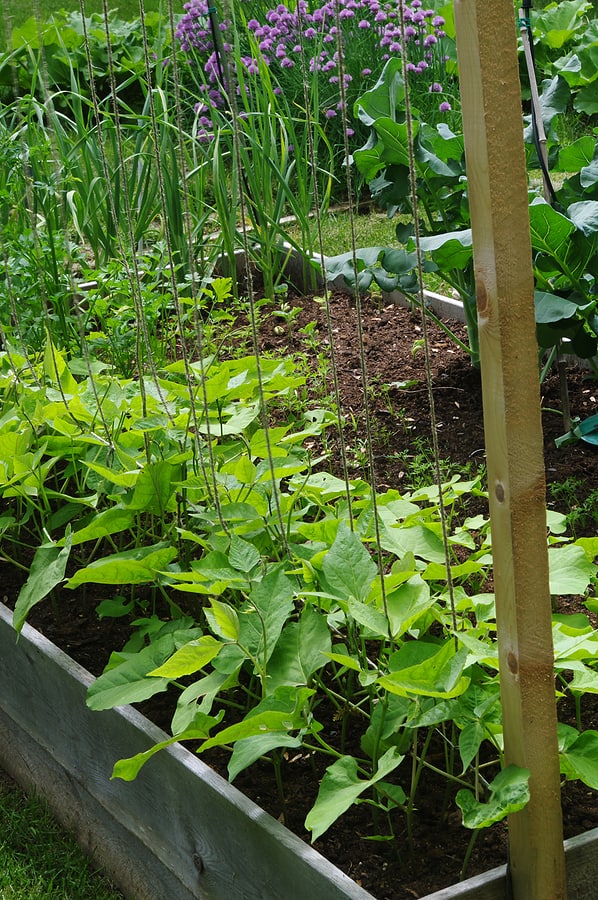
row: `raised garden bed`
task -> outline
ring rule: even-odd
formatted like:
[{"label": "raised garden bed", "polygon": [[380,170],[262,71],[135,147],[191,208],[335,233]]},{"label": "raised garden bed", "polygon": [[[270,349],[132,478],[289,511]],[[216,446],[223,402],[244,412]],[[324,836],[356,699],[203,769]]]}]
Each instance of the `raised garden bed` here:
[{"label": "raised garden bed", "polygon": [[44,795],[62,824],[76,835],[81,844],[109,872],[127,896],[138,898],[252,898],[367,898],[371,896],[180,745],[172,745],[131,784],[109,778],[114,763],[120,755],[141,752],[167,736],[131,706],[105,712],[92,712],[85,706],[85,695],[92,676],[33,628],[25,626],[17,644],[10,610],[0,603],[0,681],[3,687],[0,703],[0,765],[21,784]]},{"label": "raised garden bed", "polygon": [[[142,751],[167,736],[130,706],[100,713],[87,710],[84,694],[93,676],[27,624],[17,643],[12,624],[12,611],[0,603],[0,765],[22,785],[45,796],[61,823],[75,834],[83,847],[109,872],[127,896],[135,898],[251,898],[320,899],[373,897],[177,743],[150,762],[134,782],[111,781],[109,775],[117,757]],[[598,896],[598,828],[566,842],[570,900],[592,900]],[[505,866],[427,896],[429,900],[468,898],[472,900],[503,900],[508,896]]]}]

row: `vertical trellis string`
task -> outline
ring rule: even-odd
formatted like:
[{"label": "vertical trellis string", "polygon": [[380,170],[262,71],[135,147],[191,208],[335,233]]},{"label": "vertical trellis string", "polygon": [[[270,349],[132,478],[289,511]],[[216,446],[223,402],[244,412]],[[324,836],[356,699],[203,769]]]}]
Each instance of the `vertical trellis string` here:
[{"label": "vertical trellis string", "polygon": [[[438,489],[440,516],[448,592],[453,630],[457,632],[457,620],[454,590],[450,560],[448,526],[444,506],[435,402],[433,390],[432,367],[428,326],[423,289],[423,262],[420,239],[419,210],[417,192],[412,113],[410,101],[409,78],[406,55],[403,51],[401,55],[405,102],[405,110],[409,163],[409,171],[410,189],[417,263],[418,301],[421,314],[422,329],[425,357],[426,385],[430,412],[430,423],[436,482]],[[404,5],[402,1],[398,4],[402,48],[406,44]]]},{"label": "vertical trellis string", "polygon": [[[243,250],[247,283],[249,316],[256,367],[258,394],[260,401],[260,412],[267,458],[272,482],[272,496],[281,538],[284,548],[288,552],[288,541],[282,513],[279,494],[276,482],[275,469],[269,431],[268,410],[265,395],[256,315],[253,279],[250,264],[249,243],[247,229],[246,207],[241,154],[241,132],[236,95],[237,84],[228,55],[225,54],[225,74],[229,109],[231,116],[234,161],[238,180],[239,194],[239,212],[241,219],[241,245]],[[230,0],[225,0],[224,5],[226,15],[233,25],[233,32],[236,33],[236,21]]]},{"label": "vertical trellis string", "polygon": [[[85,13],[85,0],[79,0],[82,24],[82,30],[89,77],[90,93],[101,156],[107,194],[111,213],[116,230],[117,240],[121,257],[134,298],[136,310],[143,308],[136,291],[136,282],[128,264],[125,250],[119,228],[114,198],[101,126],[102,120],[97,93]],[[104,416],[102,405],[99,398],[81,322],[79,307],[75,306],[80,325],[82,351],[89,375],[89,380],[108,441],[113,447],[110,430]],[[115,120],[118,116],[116,90],[113,70],[108,22],[106,17],[107,54],[109,62],[108,66],[115,112]],[[140,393],[145,416],[146,399],[139,345],[140,333],[138,328],[136,339],[136,356],[139,373]],[[122,153],[122,144],[119,144],[120,158],[116,163],[123,166]],[[149,459],[149,449],[147,445],[147,437],[144,433],[146,453]],[[104,9],[104,17],[108,15],[106,7]]]},{"label": "vertical trellis string", "polygon": [[[325,315],[333,389],[335,403],[341,460],[349,525],[352,530],[354,526],[347,460],[346,444],[343,425],[342,402],[336,357],[334,336],[330,308],[330,294],[326,269],[318,180],[316,173],[314,180],[314,210],[323,285]],[[296,13],[298,25],[298,41],[300,48],[300,55],[304,101],[306,116],[309,162],[313,172],[317,173],[318,167],[315,152],[313,136],[313,125],[308,87],[308,76],[303,28],[301,20],[304,9],[298,4]]]},{"label": "vertical trellis string", "polygon": [[[60,395],[66,414],[83,431],[85,426],[76,417],[63,387],[55,348],[51,336],[52,332],[49,302],[44,281],[40,278],[38,284],[43,315],[46,327],[48,351],[55,377],[55,387]],[[20,351],[23,355],[27,366],[36,384],[41,383],[36,373],[28,352],[17,306],[3,237],[0,237],[2,256],[5,267],[5,276],[8,296],[15,328],[20,340]],[[24,168],[26,207],[30,214],[32,235],[38,264],[41,259],[41,249],[30,173],[27,167],[28,151],[25,128],[21,127],[18,131],[22,146],[22,156]],[[56,112],[52,95],[49,91],[45,56],[39,26],[40,19],[38,2],[34,6],[34,15],[40,47],[40,61],[39,78],[42,90],[45,114],[51,122],[56,123]],[[50,129],[49,143],[52,151],[52,162],[57,184],[61,184],[62,179],[55,133]],[[89,370],[91,384],[97,406],[97,413],[106,433],[105,442],[111,445],[109,431],[97,393],[91,370]],[[71,254],[67,253],[66,260],[69,279],[73,295],[76,293]],[[13,71],[13,89],[15,100],[19,99],[19,91],[15,71]],[[0,329],[5,347],[10,360],[10,349],[6,340],[4,329]],[[63,208],[62,222],[64,233],[68,232]],[[76,301],[73,305],[76,314],[80,321],[80,310]],[[82,353],[86,356],[87,346],[82,341]],[[46,231],[50,231],[52,227],[46,219]],[[8,17],[8,37],[10,40],[10,17]],[[31,104],[37,104],[35,100],[31,97]],[[36,109],[37,115],[40,116],[40,110]],[[23,408],[22,414],[26,416]]]},{"label": "vertical trellis string", "polygon": [[336,0],[335,5],[336,42],[338,61],[338,70],[345,168],[352,255],[355,285],[353,296],[355,303],[360,365],[362,384],[368,467],[370,478],[372,508],[378,570],[380,579],[381,593],[384,611],[389,625],[389,637],[392,633],[390,622],[384,576],[384,563],[382,551],[377,499],[377,489],[372,438],[371,415],[369,392],[369,385],[363,329],[361,301],[358,282],[358,270],[356,252],[356,238],[353,205],[353,188],[350,163],[350,150],[348,138],[348,124],[344,62],[342,39],[342,24],[340,18],[340,3]]},{"label": "vertical trellis string", "polygon": [[[3,229],[0,229],[0,250],[11,313],[20,343],[20,351],[24,357],[26,366],[34,380],[36,385],[40,384],[26,346],[17,307],[12,281],[11,271],[5,245]],[[23,167],[23,174],[26,190],[28,207],[32,210],[31,187],[26,168],[27,152],[23,129],[20,129],[21,158]],[[0,321],[0,339],[15,375],[15,380],[20,381],[19,368],[12,356],[12,351],[9,344],[3,323]],[[11,46],[12,28],[12,16],[9,14],[2,17],[3,24],[6,28],[6,46]],[[19,96],[16,68],[11,67],[13,95],[15,99]]]},{"label": "vertical trellis string", "polygon": [[[159,383],[158,373],[150,344],[141,293],[141,275],[135,250],[135,242],[133,224],[133,215],[127,190],[123,190],[123,201],[129,246],[133,251],[131,255],[131,266],[127,260],[115,212],[114,196],[110,189],[109,177],[107,177],[107,186],[122,259],[130,283],[139,327],[136,333],[136,350],[139,373],[139,383],[143,414],[147,415],[147,393],[145,384],[142,348],[142,338],[145,343],[146,357],[155,387],[166,415],[172,423],[172,417]],[[108,72],[111,92],[118,157],[117,163],[126,175],[123,138],[109,24],[109,14],[107,0],[103,0],[104,25],[107,47]],[[94,110],[97,117],[98,132],[101,132],[99,111],[96,94]],[[150,455],[148,434],[144,430],[144,440],[146,447],[146,455],[149,461]],[[102,147],[102,157],[105,175],[108,176],[105,147]],[[88,36],[86,32],[86,51],[88,55],[88,64],[91,64]]]},{"label": "vertical trellis string", "polygon": [[[173,248],[171,223],[165,215],[165,228],[166,244],[169,266],[169,277],[180,339],[180,349],[190,401],[190,416],[197,446],[197,458],[211,500],[214,504],[219,521],[224,531],[228,533],[229,529],[223,517],[216,479],[216,471],[208,409],[209,409],[206,384],[207,375],[204,363],[202,330],[197,313],[198,298],[196,270],[187,179],[188,175],[183,152],[183,133],[177,57],[175,52],[172,57],[177,133],[179,146],[178,163],[181,175],[180,184],[184,210],[183,221],[186,231],[191,290],[194,307],[195,334],[199,356],[200,388],[202,397],[206,438],[205,445],[210,465],[206,466],[200,442],[200,431],[195,399],[194,379],[190,364],[189,355],[185,340],[182,311]],[[166,211],[166,198],[162,161],[158,152],[159,139],[155,106],[151,81],[151,67],[143,1],[139,0],[139,5],[148,93],[150,117],[154,144],[159,193],[162,210]],[[172,0],[168,2],[169,25],[171,40],[175,40],[175,30]]]}]

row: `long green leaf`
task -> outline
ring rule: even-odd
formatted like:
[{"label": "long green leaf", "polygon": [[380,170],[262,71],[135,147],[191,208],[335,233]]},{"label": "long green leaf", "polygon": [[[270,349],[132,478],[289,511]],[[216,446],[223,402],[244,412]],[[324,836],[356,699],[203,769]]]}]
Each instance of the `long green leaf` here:
[{"label": "long green leaf", "polygon": [[69,528],[66,535],[63,548],[56,544],[43,545],[37,550],[31,565],[29,576],[17,599],[13,616],[13,624],[16,631],[20,632],[30,609],[47,596],[64,578],[72,544],[72,536]]},{"label": "long green leaf", "polygon": [[328,768],[322,780],[315,804],[306,817],[305,827],[312,832],[312,842],[316,840],[344,813],[353,805],[364,792],[386,777],[399,766],[404,758],[393,746],[380,758],[376,772],[370,779],[360,779],[358,775],[358,763],[352,756],[343,756]]},{"label": "long green leaf", "polygon": [[66,587],[73,589],[84,583],[115,584],[136,584],[149,583],[158,579],[160,574],[177,555],[176,548],[162,543],[147,547],[143,547],[102,558],[79,570],[66,582]]},{"label": "long green leaf", "polygon": [[351,597],[364,603],[367,598],[373,581],[377,572],[376,566],[359,537],[343,523],[340,523],[334,543],[324,558],[323,565],[323,571],[329,586],[339,599],[347,600]]}]

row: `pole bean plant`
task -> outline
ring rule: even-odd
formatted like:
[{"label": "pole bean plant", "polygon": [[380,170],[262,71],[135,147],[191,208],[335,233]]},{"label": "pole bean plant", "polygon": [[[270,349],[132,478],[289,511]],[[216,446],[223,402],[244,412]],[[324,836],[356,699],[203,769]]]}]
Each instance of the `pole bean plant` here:
[{"label": "pole bean plant", "polygon": [[[200,754],[216,746],[228,748],[230,780],[260,758],[270,757],[284,795],[283,756],[289,749],[320,755],[328,767],[305,823],[315,840],[356,802],[371,806],[373,835],[412,848],[419,783],[427,770],[442,774],[446,787],[442,808],[455,799],[474,834],[527,802],[527,771],[512,768],[500,773],[502,739],[494,601],[488,582],[492,560],[487,518],[460,514],[462,498],[483,494],[478,480],[464,481],[457,476],[442,487],[427,487],[402,494],[393,488],[374,498],[365,480],[344,481],[327,472],[312,447],[326,448],[326,430],[336,420],[330,411],[308,407],[303,395],[305,381],[292,358],[221,357],[212,353],[186,367],[181,359],[161,366],[158,380],[125,378],[95,360],[68,356],[50,342],[36,359],[11,350],[0,353],[0,460],[3,555],[29,571],[13,615],[18,630],[31,609],[56,588],[100,591],[99,618],[127,616],[132,623],[131,639],[113,652],[105,672],[89,687],[88,704],[94,711],[140,701],[174,686],[179,694],[168,741],[198,740]],[[578,725],[560,727],[563,775],[598,788],[598,732],[584,728],[584,695],[598,689],[598,634],[585,613],[555,616],[553,631],[558,691],[576,700]],[[547,522],[553,594],[585,594],[596,575],[597,538],[567,539],[562,516],[552,512]],[[140,755],[115,763],[114,776],[129,780],[166,744],[159,744]],[[447,587],[447,562],[440,520],[441,502],[447,515],[452,592]],[[278,406],[278,424],[265,430],[262,404]]]}]

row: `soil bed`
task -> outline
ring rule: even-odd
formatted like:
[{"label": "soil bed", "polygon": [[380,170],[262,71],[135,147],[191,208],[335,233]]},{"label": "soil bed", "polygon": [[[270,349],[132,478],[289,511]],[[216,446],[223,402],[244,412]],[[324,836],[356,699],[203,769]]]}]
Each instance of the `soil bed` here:
[{"label": "soil bed", "polygon": [[[411,485],[415,477],[431,483],[430,418],[420,315],[401,308],[364,301],[362,314],[376,488],[380,490]],[[458,881],[470,833],[461,827],[459,812],[441,781],[427,773],[418,793],[411,853],[402,823],[393,842],[377,842],[369,806],[352,807],[314,846],[379,900],[411,900]],[[438,326],[428,323],[440,455],[446,477],[464,471],[470,476],[485,464],[480,377],[467,356]],[[86,593],[60,592],[54,604],[45,601],[32,611],[29,622],[94,674],[101,673],[111,650],[121,648],[128,636],[128,626],[120,620],[97,621],[95,607],[102,598],[100,588],[89,587]],[[583,444],[557,450],[553,440],[563,432],[557,373],[550,375],[541,387],[549,506],[569,514],[572,505],[577,507],[577,534],[595,534],[598,526],[585,501],[598,484],[598,455]],[[362,371],[358,348],[356,311],[341,294],[332,296],[330,307],[334,349],[350,477],[367,477]],[[262,313],[260,328],[260,352],[271,354],[298,352],[312,375],[309,381],[310,401],[316,405],[332,392],[331,378],[319,375],[318,354],[329,355],[325,309],[314,298],[289,298],[288,305],[299,310],[293,317]],[[234,785],[308,841],[303,822],[313,803],[326,762],[300,753],[289,755],[283,766],[286,805],[282,807],[271,765],[261,762],[240,775]],[[562,790],[566,838],[598,825],[598,794],[581,784],[567,783]],[[506,861],[506,834],[502,824],[480,834],[466,874],[474,876]],[[581,370],[568,373],[572,415],[584,418],[595,412],[597,383]],[[141,706],[142,711],[168,731],[173,699],[161,694]],[[12,567],[0,562],[4,601],[13,606],[21,583]],[[327,469],[341,476],[343,469],[338,436],[329,433]],[[586,696],[583,708],[583,728],[598,728],[598,702]],[[319,707],[318,716],[331,740],[342,725],[336,715]],[[226,754],[201,757],[226,777]],[[561,720],[575,724],[574,710],[564,704],[558,709]],[[569,484],[566,499],[553,497],[552,484]],[[359,723],[348,722],[348,732],[359,749]],[[560,607],[562,612],[584,608],[570,598]],[[458,323],[449,323],[462,340],[466,340],[465,328]],[[306,341],[305,326],[313,337]]]}]

